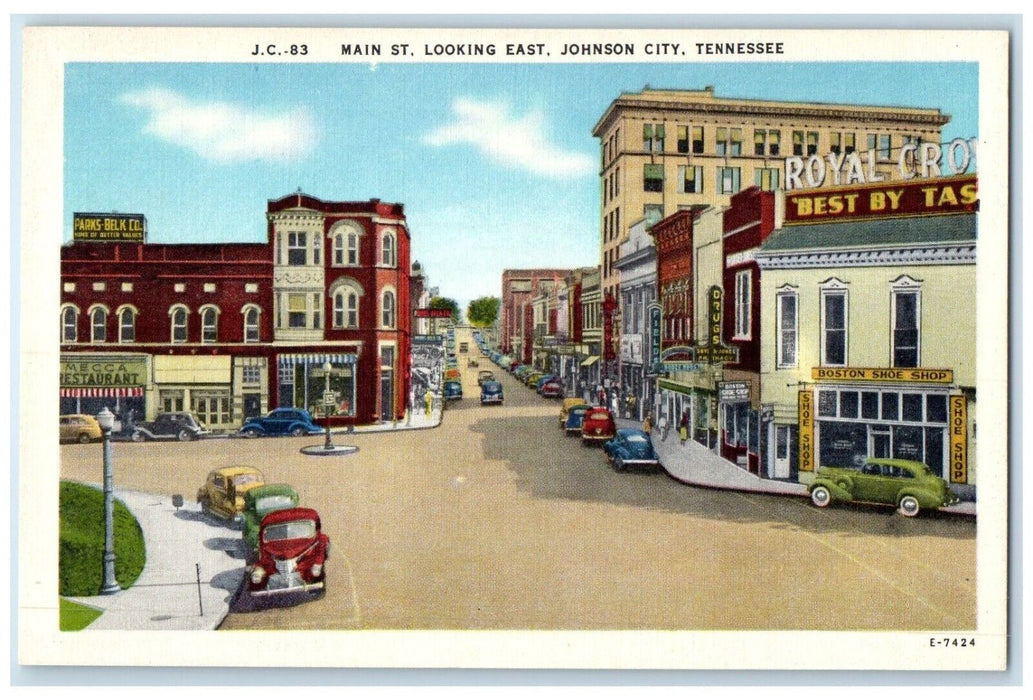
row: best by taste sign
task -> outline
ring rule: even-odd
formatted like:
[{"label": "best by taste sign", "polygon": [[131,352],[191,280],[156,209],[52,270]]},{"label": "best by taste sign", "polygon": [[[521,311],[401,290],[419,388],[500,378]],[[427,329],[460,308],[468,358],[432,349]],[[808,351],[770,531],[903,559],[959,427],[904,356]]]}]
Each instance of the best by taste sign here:
[{"label": "best by taste sign", "polygon": [[786,195],[785,223],[807,223],[819,221],[892,217],[899,216],[947,214],[978,211],[978,188],[976,175],[912,182],[898,182],[858,187],[812,189]]},{"label": "best by taste sign", "polygon": [[141,214],[97,213],[73,213],[73,241],[110,242],[144,242],[146,233],[146,218]]}]

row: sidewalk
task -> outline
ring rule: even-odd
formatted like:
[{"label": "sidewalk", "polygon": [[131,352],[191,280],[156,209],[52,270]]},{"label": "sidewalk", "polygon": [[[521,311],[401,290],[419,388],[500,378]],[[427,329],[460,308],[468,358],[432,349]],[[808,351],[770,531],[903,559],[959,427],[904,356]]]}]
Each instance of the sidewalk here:
[{"label": "sidewalk", "polygon": [[[687,484],[700,487],[801,497],[808,497],[807,486],[802,483],[762,478],[719,456],[702,445],[691,440],[682,445],[676,431],[672,429],[665,440],[661,439],[658,431],[654,430],[651,435],[654,447],[664,468],[672,478]],[[972,501],[963,501],[941,511],[974,516],[976,512],[976,503]],[[641,428],[641,423],[625,419],[618,419],[618,427]]]}]

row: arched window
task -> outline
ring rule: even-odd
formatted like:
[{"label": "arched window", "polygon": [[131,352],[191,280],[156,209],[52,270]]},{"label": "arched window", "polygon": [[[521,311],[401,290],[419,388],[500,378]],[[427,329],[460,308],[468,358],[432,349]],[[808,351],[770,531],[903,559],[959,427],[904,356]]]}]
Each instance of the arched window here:
[{"label": "arched window", "polygon": [[396,254],[395,235],[393,231],[385,231],[382,236],[381,246],[382,250],[381,261],[384,266],[391,267],[395,267],[397,263],[396,258]]},{"label": "arched window", "polygon": [[358,328],[360,323],[360,299],[363,294],[363,289],[358,282],[350,278],[342,278],[335,281],[330,288],[330,293],[333,307],[332,328]]},{"label": "arched window", "polygon": [[243,309],[244,323],[244,343],[256,343],[260,341],[260,308],[256,306],[248,306]]},{"label": "arched window", "polygon": [[352,221],[341,221],[334,225],[329,234],[332,240],[332,265],[337,267],[356,266],[360,264],[360,244],[362,229],[360,225]]},{"label": "arched window", "polygon": [[206,306],[201,308],[200,312],[201,318],[201,343],[214,343],[218,341],[218,323],[219,311],[217,307],[213,306]]},{"label": "arched window", "polygon": [[107,341],[107,331],[108,309],[102,306],[96,306],[90,310],[91,328],[91,342],[96,343],[102,343]]},{"label": "arched window", "polygon": [[395,295],[393,291],[389,290],[384,290],[382,297],[382,312],[381,325],[385,328],[395,328],[396,319],[396,312]]},{"label": "arched window", "polygon": [[61,316],[61,337],[63,343],[73,343],[77,342],[77,330],[79,310],[74,306],[67,306],[62,309]]},{"label": "arched window", "polygon": [[183,343],[187,342],[188,334],[188,322],[189,310],[184,306],[178,305],[171,308],[169,313],[171,321],[171,343]]},{"label": "arched window", "polygon": [[135,325],[137,313],[136,309],[130,306],[124,306],[117,311],[119,332],[118,343],[130,343],[135,342]]}]

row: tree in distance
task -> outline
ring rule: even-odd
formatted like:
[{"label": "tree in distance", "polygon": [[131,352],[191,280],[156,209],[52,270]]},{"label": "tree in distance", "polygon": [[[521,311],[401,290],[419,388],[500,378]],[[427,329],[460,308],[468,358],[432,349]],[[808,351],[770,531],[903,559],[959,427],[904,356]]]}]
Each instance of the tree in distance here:
[{"label": "tree in distance", "polygon": [[497,297],[481,297],[470,302],[467,308],[466,316],[472,325],[480,327],[489,327],[493,325],[497,319],[500,306],[500,299]]}]

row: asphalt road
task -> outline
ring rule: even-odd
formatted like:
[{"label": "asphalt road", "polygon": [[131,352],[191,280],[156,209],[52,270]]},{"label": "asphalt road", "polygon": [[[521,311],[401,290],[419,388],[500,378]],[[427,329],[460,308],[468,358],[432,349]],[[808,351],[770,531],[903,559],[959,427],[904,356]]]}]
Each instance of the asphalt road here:
[{"label": "asphalt road", "polygon": [[[332,544],[326,595],[285,607],[253,610],[238,606],[222,624],[223,629],[651,630],[893,630],[972,629],[976,628],[975,521],[933,513],[907,520],[888,508],[858,507],[813,508],[803,499],[715,491],[685,486],[658,472],[615,473],[607,465],[600,447],[585,447],[558,429],[558,403],[540,398],[498,370],[507,395],[504,406],[479,406],[475,370],[464,368],[464,399],[447,409],[441,427],[431,430],[351,435],[334,440],[359,447],[355,454],[339,457],[305,457],[299,448],[321,442],[321,437],[211,440],[191,443],[116,444],[115,481],[121,487],[193,497],[211,467],[245,463],[262,469],[268,482],[289,482],[299,490],[303,503],[319,509]],[[62,476],[97,481],[98,446],[62,446]],[[484,358],[480,368],[496,369]]]}]

